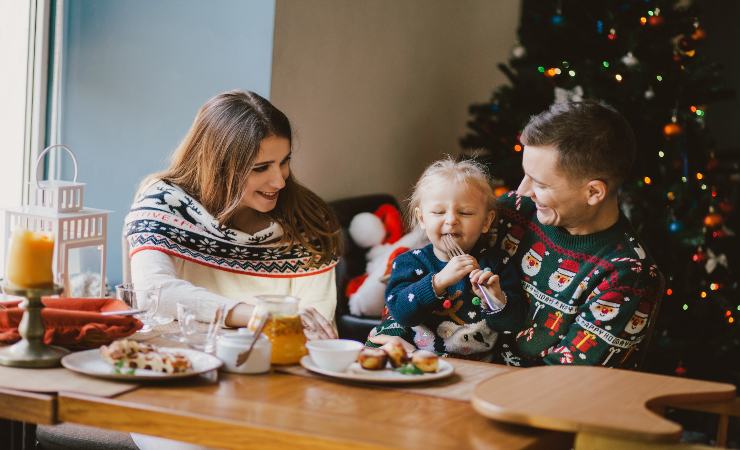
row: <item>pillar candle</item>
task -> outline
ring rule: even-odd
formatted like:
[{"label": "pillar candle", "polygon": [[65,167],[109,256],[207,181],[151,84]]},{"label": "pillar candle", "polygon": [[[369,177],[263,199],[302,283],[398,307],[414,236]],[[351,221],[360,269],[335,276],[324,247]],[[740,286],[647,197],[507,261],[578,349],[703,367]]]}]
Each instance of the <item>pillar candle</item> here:
[{"label": "pillar candle", "polygon": [[9,253],[6,262],[6,276],[11,285],[20,288],[41,288],[53,286],[53,279],[52,264],[54,248],[54,240],[48,233],[35,232],[24,229],[16,229],[12,233],[9,245]]}]

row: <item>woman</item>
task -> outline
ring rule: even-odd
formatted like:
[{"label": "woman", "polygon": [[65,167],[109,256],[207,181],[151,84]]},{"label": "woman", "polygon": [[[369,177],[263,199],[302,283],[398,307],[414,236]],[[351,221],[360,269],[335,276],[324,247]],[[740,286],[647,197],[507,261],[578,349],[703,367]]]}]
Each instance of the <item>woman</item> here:
[{"label": "woman", "polygon": [[[175,316],[176,303],[225,304],[227,309],[226,326],[245,326],[256,301],[253,296],[263,294],[289,294],[300,298],[300,308],[324,325],[324,335],[333,333],[326,325],[332,321],[336,305],[335,268],[340,242],[340,227],[327,205],[315,194],[295,181],[290,171],[292,132],[288,118],[267,100],[252,92],[232,91],[214,96],[201,107],[188,134],[174,153],[169,168],[145,179],[126,219],[133,284],[143,288],[161,286],[160,311]],[[200,315],[205,319],[214,311],[203,310]]]},{"label": "woman", "polygon": [[[246,325],[256,301],[255,296],[262,294],[284,294],[299,297],[308,338],[336,338],[332,324],[336,303],[335,270],[340,243],[340,226],[327,205],[315,194],[295,181],[290,170],[292,131],[287,117],[264,98],[252,92],[231,91],[214,96],[201,107],[186,137],[174,153],[169,168],[144,180],[126,219],[127,239],[130,247],[132,283],[141,288],[161,286],[160,311],[174,316],[177,302],[198,305],[224,304],[227,309],[225,325],[235,327]],[[131,436],[140,448],[199,448],[189,444],[135,434]],[[199,307],[199,317],[207,321],[215,311]]]}]

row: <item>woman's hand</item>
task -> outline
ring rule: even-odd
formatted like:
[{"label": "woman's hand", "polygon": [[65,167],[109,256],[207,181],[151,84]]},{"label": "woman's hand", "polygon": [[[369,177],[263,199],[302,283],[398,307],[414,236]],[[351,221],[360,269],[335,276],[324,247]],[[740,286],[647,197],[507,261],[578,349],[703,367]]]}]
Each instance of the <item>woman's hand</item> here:
[{"label": "woman's hand", "polygon": [[389,342],[397,342],[401,344],[407,353],[411,353],[415,351],[417,347],[415,347],[407,341],[397,336],[380,335],[376,335],[368,338],[369,341],[382,346],[383,345]]},{"label": "woman's hand", "polygon": [[443,295],[445,290],[459,281],[474,270],[479,268],[477,260],[472,256],[467,254],[453,257],[440,272],[434,275],[432,284],[436,295]]},{"label": "woman's hand", "polygon": [[[478,269],[471,271],[469,276],[473,291],[479,298],[485,298],[478,285],[485,286],[490,294],[504,306],[506,303],[506,298],[501,288],[499,275],[495,275],[489,269],[483,270]],[[486,301],[481,303],[486,307],[487,307]]]},{"label": "woman's hand", "polygon": [[304,334],[308,340],[327,339],[335,339],[338,337],[336,332],[330,323],[313,307],[309,306],[302,311],[300,315],[304,330]]}]

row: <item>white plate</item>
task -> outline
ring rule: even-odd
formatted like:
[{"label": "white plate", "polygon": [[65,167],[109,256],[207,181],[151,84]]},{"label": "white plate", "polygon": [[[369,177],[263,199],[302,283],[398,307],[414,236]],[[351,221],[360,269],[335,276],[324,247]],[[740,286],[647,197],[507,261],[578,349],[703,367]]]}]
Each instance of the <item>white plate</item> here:
[{"label": "white plate", "polygon": [[376,371],[363,369],[357,362],[354,363],[343,372],[338,372],[322,369],[316,365],[310,356],[306,355],[300,360],[300,364],[309,371],[335,378],[347,380],[374,383],[415,383],[424,382],[446,378],[450,376],[454,373],[454,367],[449,363],[440,358],[439,361],[439,370],[435,373],[427,373],[420,375],[408,375],[400,373],[388,368]]},{"label": "white plate", "polygon": [[121,373],[116,373],[115,368],[103,360],[98,349],[87,350],[70,354],[62,358],[61,362],[64,367],[75,372],[97,377],[109,379],[136,381],[166,380],[179,378],[190,377],[218,369],[222,365],[222,361],[212,355],[195,350],[180,348],[159,348],[160,351],[168,353],[179,353],[184,355],[190,360],[193,367],[189,372],[169,374],[143,369],[135,369],[133,374],[127,374],[128,369],[121,369]]}]

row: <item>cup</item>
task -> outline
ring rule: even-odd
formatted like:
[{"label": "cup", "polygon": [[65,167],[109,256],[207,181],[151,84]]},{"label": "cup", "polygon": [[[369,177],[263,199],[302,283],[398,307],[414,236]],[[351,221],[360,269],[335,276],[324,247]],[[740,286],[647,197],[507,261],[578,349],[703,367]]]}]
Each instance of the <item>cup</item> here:
[{"label": "cup", "polygon": [[246,361],[241,366],[236,366],[236,362],[239,355],[248,349],[254,339],[253,333],[249,332],[244,333],[241,328],[238,334],[223,335],[219,337],[216,347],[216,356],[224,362],[222,369],[227,372],[235,373],[252,374],[265,373],[270,370],[271,350],[272,347],[270,342],[264,335],[260,335]]},{"label": "cup", "polygon": [[344,372],[357,358],[364,345],[357,341],[346,339],[326,339],[324,340],[312,340],[307,343],[306,347],[312,360],[319,368],[330,371],[337,372]]},{"label": "cup", "polygon": [[155,324],[152,319],[156,313],[158,306],[160,294],[160,288],[138,288],[130,283],[125,283],[116,286],[116,294],[117,298],[123,301],[129,308],[143,311],[135,316],[143,322],[144,326],[136,333],[146,333],[152,331]]},{"label": "cup", "polygon": [[178,302],[176,306],[178,324],[180,331],[180,335],[177,340],[188,345],[193,348],[211,353],[216,349],[214,348],[218,332],[223,323],[225,312],[224,306],[213,302],[186,303]]}]

